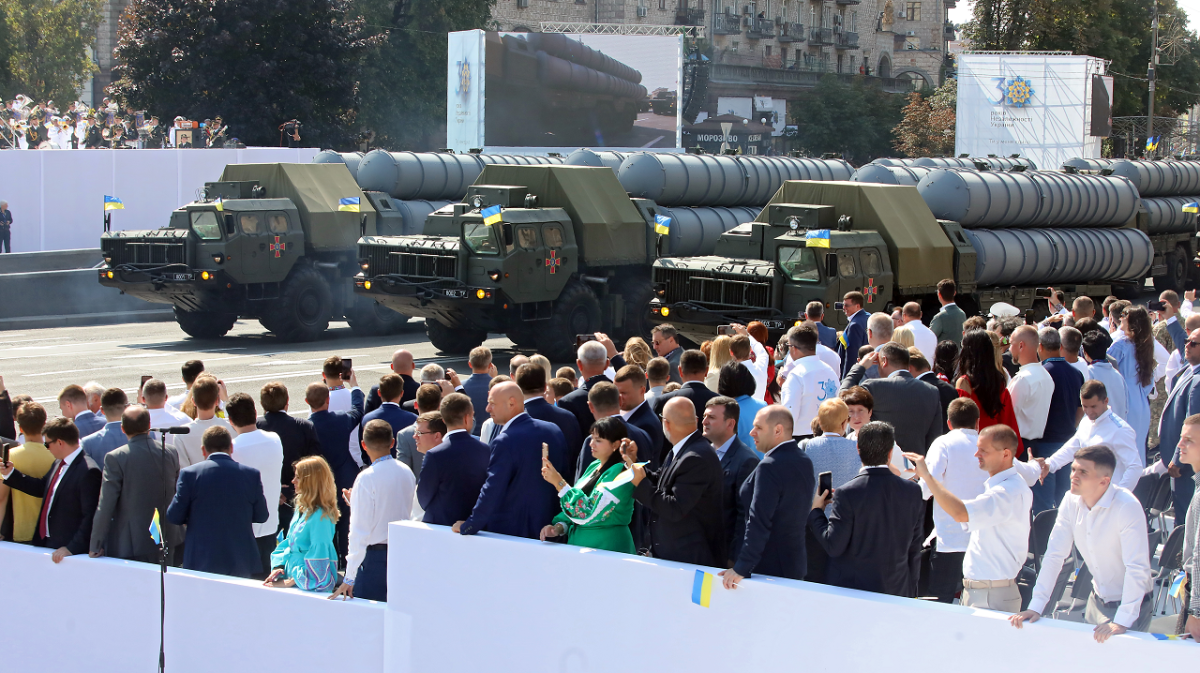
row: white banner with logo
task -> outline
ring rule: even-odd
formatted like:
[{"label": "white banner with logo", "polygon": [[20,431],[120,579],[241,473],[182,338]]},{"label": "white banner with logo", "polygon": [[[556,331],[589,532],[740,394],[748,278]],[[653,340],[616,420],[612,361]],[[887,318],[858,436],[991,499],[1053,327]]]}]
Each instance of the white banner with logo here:
[{"label": "white banner with logo", "polygon": [[1090,56],[1017,54],[967,54],[958,57],[958,87],[955,153],[976,157],[1017,154],[1030,159],[1041,169],[1056,169],[1066,160],[1077,157],[1099,157],[1100,139],[1089,136],[1090,83],[1092,74],[1104,74],[1106,62]]},{"label": "white banner with logo", "polygon": [[484,84],[485,80],[484,49],[485,33],[482,29],[448,33],[447,147],[457,152],[466,152],[473,148],[484,148]]}]

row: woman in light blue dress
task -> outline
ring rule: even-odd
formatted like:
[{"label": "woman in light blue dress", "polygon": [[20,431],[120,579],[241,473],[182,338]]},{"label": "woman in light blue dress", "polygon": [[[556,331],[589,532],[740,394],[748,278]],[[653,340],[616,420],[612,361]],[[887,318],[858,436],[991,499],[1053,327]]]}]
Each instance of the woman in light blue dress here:
[{"label": "woman in light blue dress", "polygon": [[334,544],[335,526],[340,514],[337,504],[337,491],[332,472],[324,458],[319,456],[309,456],[295,463],[295,476],[292,483],[295,488],[295,514],[289,527],[287,537],[280,541],[271,556],[272,571],[264,584],[275,587],[295,587],[308,591],[331,592],[337,583],[337,552]]},{"label": "woman in light blue dress", "polygon": [[1154,342],[1150,320],[1146,307],[1136,306],[1126,310],[1119,321],[1122,333],[1109,348],[1108,355],[1116,361],[1116,367],[1125,379],[1128,415],[1125,420],[1134,428],[1136,435],[1136,444],[1144,459],[1151,416],[1148,396],[1154,388],[1154,373],[1155,367]]},{"label": "woman in light blue dress", "polygon": [[740,441],[762,458],[762,454],[758,453],[754,439],[750,435],[756,414],[767,405],[753,398],[757,384],[753,375],[746,366],[736,361],[731,361],[722,366],[719,371],[717,389],[718,394],[736,399],[740,410],[737,431],[737,435]]}]

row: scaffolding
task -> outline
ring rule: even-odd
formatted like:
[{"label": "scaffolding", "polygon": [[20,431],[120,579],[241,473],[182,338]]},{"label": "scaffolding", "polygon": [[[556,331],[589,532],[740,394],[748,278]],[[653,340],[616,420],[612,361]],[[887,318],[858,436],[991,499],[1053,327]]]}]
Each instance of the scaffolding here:
[{"label": "scaffolding", "polygon": [[546,33],[591,34],[610,35],[641,35],[658,36],[681,35],[694,38],[706,38],[706,26],[700,26],[633,24],[568,22],[540,22],[540,31]]},{"label": "scaffolding", "polygon": [[[1114,117],[1112,121],[1112,139],[1123,141],[1124,153],[1114,146],[1114,155],[1121,154],[1129,158],[1153,155],[1157,157],[1194,155],[1200,152],[1198,145],[1200,125],[1188,119],[1155,117],[1153,134],[1147,134],[1147,117],[1142,115],[1129,117]],[[1153,152],[1146,152],[1146,138],[1158,136],[1159,140],[1157,147]]]}]

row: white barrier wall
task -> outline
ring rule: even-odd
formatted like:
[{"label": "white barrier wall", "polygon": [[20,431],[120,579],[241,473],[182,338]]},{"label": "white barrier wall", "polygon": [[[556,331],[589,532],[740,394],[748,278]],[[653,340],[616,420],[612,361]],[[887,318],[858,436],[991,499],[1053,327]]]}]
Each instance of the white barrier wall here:
[{"label": "white barrier wall", "polygon": [[[278,671],[353,671],[357,673],[383,673],[384,604],[367,601],[329,601],[326,594],[263,587],[260,583],[171,568],[166,577],[166,668],[172,673],[264,673]],[[82,671],[122,673],[157,670],[159,644],[159,569],[155,565],[73,556],[56,565],[51,562],[49,551],[0,541],[0,573],[7,581],[0,603],[0,645],[4,671]]]},{"label": "white barrier wall", "polygon": [[1190,642],[1158,641],[1146,634],[1119,635],[1102,646],[1094,642],[1089,625],[1044,619],[1019,631],[998,613],[775,579],[749,579],[733,592],[715,585],[709,609],[691,603],[695,566],[495,535],[458,536],[443,527],[392,522],[389,532],[389,558],[389,590],[394,599],[388,604],[386,670],[390,673],[477,673],[481,671],[565,672],[698,671],[812,671],[918,673],[1045,671],[1104,671],[1173,670],[1195,662],[1200,649]]},{"label": "white barrier wall", "polygon": [[122,199],[126,209],[113,212],[112,229],[151,229],[167,225],[171,211],[193,200],[205,182],[218,180],[225,166],[232,163],[311,162],[318,148],[249,148],[245,149],[41,150],[0,150],[0,200],[7,201],[14,218],[11,243],[15,253],[98,247],[103,221],[103,197],[107,195]]}]

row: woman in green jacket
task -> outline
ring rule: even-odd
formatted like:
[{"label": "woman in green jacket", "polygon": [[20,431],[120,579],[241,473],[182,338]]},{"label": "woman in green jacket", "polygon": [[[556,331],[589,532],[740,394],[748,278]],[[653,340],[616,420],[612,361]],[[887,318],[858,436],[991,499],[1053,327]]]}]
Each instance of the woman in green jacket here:
[{"label": "woman in green jacket", "polygon": [[592,428],[591,449],[594,458],[574,487],[568,485],[547,459],[543,458],[542,474],[545,480],[558,489],[562,510],[541,533],[541,540],[567,534],[568,544],[631,554],[636,553],[630,528],[634,500],[631,473],[623,461],[621,447],[629,442],[624,424],[618,417],[608,417],[595,422]]}]

